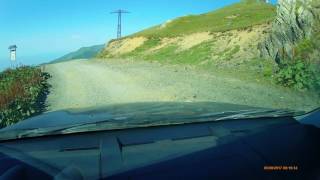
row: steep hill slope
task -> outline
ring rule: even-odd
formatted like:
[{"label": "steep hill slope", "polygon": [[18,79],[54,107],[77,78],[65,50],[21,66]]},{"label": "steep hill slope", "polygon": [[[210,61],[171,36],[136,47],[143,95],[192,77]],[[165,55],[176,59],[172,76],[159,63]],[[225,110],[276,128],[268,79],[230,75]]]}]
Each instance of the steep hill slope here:
[{"label": "steep hill slope", "polygon": [[270,21],[274,19],[275,15],[275,7],[269,4],[263,2],[259,2],[253,0],[249,1],[240,2],[211,12],[198,15],[189,15],[172,20],[169,20],[163,24],[144,30],[133,35],[134,36],[157,37],[173,37],[199,32],[224,32],[229,30],[245,28],[251,26],[265,23]]},{"label": "steep hill slope", "polygon": [[67,54],[57,59],[52,61],[51,63],[55,63],[67,61],[75,59],[85,59],[95,57],[104,47],[104,45],[94,45],[96,46],[84,47],[83,47],[79,49],[78,50]]},{"label": "steep hill slope", "polygon": [[232,67],[247,63],[259,56],[258,43],[263,41],[271,29],[271,22],[275,19],[276,11],[276,7],[266,3],[253,1],[242,1],[244,2],[234,4],[215,11],[199,15],[193,15],[181,17],[173,20],[170,20],[163,24],[142,31],[127,37],[117,40],[110,41],[107,46],[98,56],[101,58],[126,58],[161,62],[179,64],[189,64],[205,66],[212,65],[220,67],[231,66]]}]

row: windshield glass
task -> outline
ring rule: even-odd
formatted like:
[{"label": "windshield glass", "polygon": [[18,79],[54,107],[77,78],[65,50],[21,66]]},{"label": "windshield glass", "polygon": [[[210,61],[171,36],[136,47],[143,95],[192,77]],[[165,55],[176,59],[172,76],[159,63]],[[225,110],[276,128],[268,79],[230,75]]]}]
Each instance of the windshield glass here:
[{"label": "windshield glass", "polygon": [[186,2],[176,1],[104,1],[100,0],[82,1],[35,1],[1,0],[0,5],[0,131],[31,130],[23,134],[41,134],[46,129],[55,131],[78,127],[90,129],[98,129],[98,125],[92,127],[92,123],[102,122],[108,126],[100,126],[109,129],[125,128],[144,126],[245,118],[291,116],[308,112],[320,107],[320,2],[315,0],[306,1],[272,0],[236,0],[222,1],[210,0],[204,1],[190,0]]}]

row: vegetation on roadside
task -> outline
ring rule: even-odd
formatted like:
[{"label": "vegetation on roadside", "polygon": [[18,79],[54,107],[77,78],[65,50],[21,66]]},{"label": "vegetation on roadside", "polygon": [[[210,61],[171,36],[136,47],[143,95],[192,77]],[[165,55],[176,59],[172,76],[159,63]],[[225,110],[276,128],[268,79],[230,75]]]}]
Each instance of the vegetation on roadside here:
[{"label": "vegetation on roadside", "polygon": [[284,62],[279,65],[279,70],[276,75],[276,79],[278,83],[284,86],[288,87],[292,87],[298,90],[303,90],[310,89],[314,87],[319,83],[316,74],[316,72],[312,71],[311,65],[303,61],[299,60],[295,61],[292,61]]},{"label": "vegetation on roadside", "polygon": [[47,81],[51,76],[47,73],[41,72],[40,68],[34,67],[23,66],[15,69],[8,69],[0,73],[0,128],[8,126],[35,115],[42,113],[45,109],[45,98],[49,91],[49,85]]},{"label": "vegetation on roadside", "polygon": [[291,60],[287,54],[282,54],[283,58],[279,65],[279,69],[277,73],[277,80],[279,84],[289,87],[292,87],[299,90],[312,89],[316,90],[320,94],[320,58],[319,60],[320,52],[320,22],[315,25],[312,37],[303,40],[296,44],[296,45],[293,49],[293,54]]}]

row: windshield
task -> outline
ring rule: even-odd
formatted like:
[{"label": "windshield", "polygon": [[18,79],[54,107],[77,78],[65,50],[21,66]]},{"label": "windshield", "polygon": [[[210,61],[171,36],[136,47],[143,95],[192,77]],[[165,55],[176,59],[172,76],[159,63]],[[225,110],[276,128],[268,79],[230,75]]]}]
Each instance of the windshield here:
[{"label": "windshield", "polygon": [[0,128],[8,132],[15,130],[31,130],[23,134],[41,134],[45,129],[54,131],[86,125],[87,130],[98,129],[98,125],[91,127],[92,123],[104,122],[104,128],[111,129],[158,125],[245,118],[291,116],[308,112],[320,107],[320,2],[315,0],[294,2],[287,0],[236,0],[222,1],[210,0],[204,1],[190,0],[186,2],[176,1],[104,1],[100,0],[82,1],[35,1],[1,0],[0,5]]}]

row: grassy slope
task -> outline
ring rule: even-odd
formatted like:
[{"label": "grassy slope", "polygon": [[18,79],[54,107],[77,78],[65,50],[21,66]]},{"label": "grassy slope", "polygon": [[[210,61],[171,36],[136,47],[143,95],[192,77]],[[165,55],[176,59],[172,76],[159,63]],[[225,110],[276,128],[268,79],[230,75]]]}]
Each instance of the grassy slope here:
[{"label": "grassy slope", "polygon": [[[204,14],[181,17],[174,20],[161,29],[161,25],[160,25],[142,31],[121,39],[142,36],[149,38],[143,45],[131,52],[115,56],[110,55],[106,50],[100,53],[99,57],[104,58],[126,58],[138,60],[157,61],[161,63],[197,65],[197,66],[203,61],[210,59],[211,53],[215,52],[215,42],[213,41],[204,42],[186,51],[177,51],[178,47],[174,45],[170,45],[163,48],[152,53],[145,53],[152,48],[155,47],[161,43],[161,39],[166,37],[173,38],[179,36],[200,32],[208,31],[211,32],[224,32],[229,30],[250,28],[255,25],[263,24],[273,21],[276,15],[276,7],[269,4],[257,2],[241,2]],[[273,63],[269,61],[262,61],[259,59],[243,64],[241,71],[244,73],[235,72],[231,69],[225,69],[220,72],[231,76],[235,74],[238,77],[244,76],[242,79],[253,78],[258,81],[265,81],[264,76],[272,74],[273,68]],[[233,54],[239,50],[238,46],[232,46],[229,48],[224,50],[224,52],[218,53],[222,57],[229,56],[224,59],[233,58]],[[219,71],[222,69],[216,69],[216,65],[210,63],[199,67],[212,71]],[[258,71],[262,71],[260,77],[255,74]],[[253,69],[253,73],[249,72],[250,69]],[[263,70],[256,68],[261,66]]]},{"label": "grassy slope", "polygon": [[104,45],[94,45],[96,46],[87,47],[83,47],[78,50],[65,55],[51,62],[51,63],[55,63],[67,61],[75,59],[83,59],[95,57],[104,47]]},{"label": "grassy slope", "polygon": [[[153,27],[149,29],[133,34],[133,36],[160,37],[171,37],[198,32],[210,31],[211,32],[221,32],[230,30],[235,29],[239,29],[254,25],[261,24],[273,20],[276,14],[276,8],[270,4],[253,2],[241,2],[220,9],[215,11],[199,15],[192,15],[178,18],[167,24],[165,28],[160,28],[161,25]],[[237,16],[236,18],[232,18],[232,16]]]},{"label": "grassy slope", "polygon": [[[171,59],[171,61],[176,61],[175,57],[183,59],[190,57],[190,52],[182,52],[182,55],[176,56],[175,52],[176,47],[169,46],[164,48],[152,55],[144,56],[145,52],[161,43],[161,38],[168,37],[175,37],[193,33],[209,31],[210,32],[223,32],[235,29],[245,29],[260,24],[272,21],[275,17],[276,13],[276,8],[270,4],[254,2],[240,2],[215,11],[199,15],[181,17],[174,20],[161,29],[161,25],[151,28],[142,31],[127,37],[122,38],[121,40],[132,37],[141,36],[149,38],[143,45],[132,52],[125,54],[121,54],[119,58],[139,58],[155,60],[160,60]],[[209,56],[210,51],[214,51],[210,47],[211,43],[204,43],[194,48],[201,49],[202,55]],[[110,56],[107,51],[104,51],[98,55],[103,58],[116,58],[118,57]],[[230,52],[226,50],[225,54],[230,56],[230,53],[234,53],[235,51],[234,47],[230,47]],[[116,42],[119,40],[114,40],[110,42]],[[195,58],[198,55],[193,53]],[[199,51],[195,50],[193,51],[196,53]],[[205,57],[201,58],[205,60]]]}]

